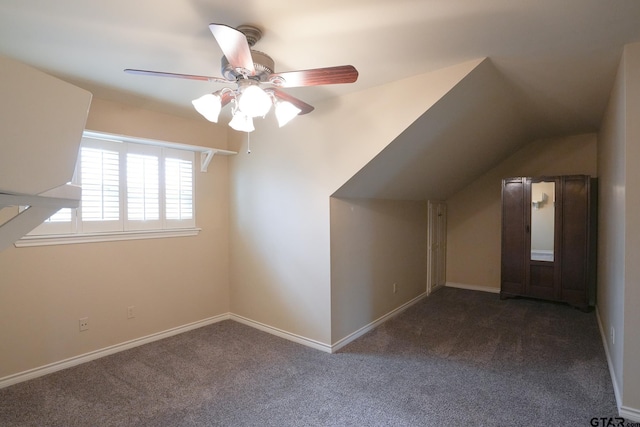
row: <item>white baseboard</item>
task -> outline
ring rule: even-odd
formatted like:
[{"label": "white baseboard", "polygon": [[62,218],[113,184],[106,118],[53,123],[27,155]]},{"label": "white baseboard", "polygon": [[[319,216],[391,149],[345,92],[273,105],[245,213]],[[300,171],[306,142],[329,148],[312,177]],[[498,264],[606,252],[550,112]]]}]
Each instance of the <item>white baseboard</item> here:
[{"label": "white baseboard", "polygon": [[423,293],[406,303],[383,316],[371,323],[363,327],[335,343],[330,345],[298,335],[270,326],[236,314],[231,314],[231,319],[255,328],[262,331],[321,351],[329,353],[333,353],[376,327],[400,313],[426,296],[426,293]]},{"label": "white baseboard", "polygon": [[596,305],[596,317],[604,349],[612,383],[617,406],[618,408],[619,416],[624,417],[626,421],[640,422],[640,410],[622,405],[622,399],[619,386],[616,377],[606,337],[607,337],[603,326],[598,307]]},{"label": "white baseboard", "polygon": [[0,389],[25,381],[49,374],[84,363],[119,352],[152,342],[173,336],[191,330],[229,319],[231,314],[226,313],[160,332],[149,335],[104,348],[32,369],[0,378]]},{"label": "white baseboard", "polygon": [[230,319],[254,328],[273,335],[319,350],[329,353],[331,353],[331,347],[327,344],[288,332],[250,319],[236,314],[231,314]]},{"label": "white baseboard", "polygon": [[607,335],[604,330],[598,307],[596,306],[595,310],[597,322],[599,329],[606,358],[614,391],[614,394],[619,412],[622,404],[621,401],[620,389],[617,383],[615,372],[613,366],[612,359],[609,351],[607,339],[606,340]]},{"label": "white baseboard", "polygon": [[225,320],[233,320],[270,334],[328,353],[333,353],[406,309],[424,297],[427,293],[423,293],[415,298],[369,324],[332,345],[327,344],[282,330],[253,320],[236,314],[228,313],[206,319],[118,344],[36,368],[0,378],[0,389],[15,384],[52,373],[145,344]]},{"label": "white baseboard", "polygon": [[427,289],[427,296],[431,295],[432,293],[436,292],[441,289],[445,287],[445,285],[447,284],[443,283],[442,284],[435,286],[431,289]]},{"label": "white baseboard", "polygon": [[[327,344],[298,335],[231,313],[227,313],[125,342],[36,368],[8,376],[0,379],[0,389],[84,363],[119,352],[222,321],[230,319],[276,336],[328,353],[333,353],[397,315],[427,296],[425,292],[383,316],[338,341],[332,345]],[[619,389],[614,372],[598,308],[596,306],[596,315],[613,384],[614,392],[620,416],[635,422],[640,422],[640,410],[622,406]],[[471,290],[498,293],[499,289],[489,287],[448,282],[444,286]]]},{"label": "white baseboard", "polygon": [[493,293],[499,293],[500,289],[498,288],[486,286],[466,284],[451,282],[446,282],[445,286],[448,287],[464,289],[469,290],[479,291]]},{"label": "white baseboard", "polygon": [[331,353],[335,352],[368,332],[397,315],[427,296],[426,291],[411,300],[374,321],[338,341],[331,346]]},{"label": "white baseboard", "polygon": [[619,415],[624,418],[627,421],[640,422],[640,410],[623,406],[621,406],[619,410]]}]

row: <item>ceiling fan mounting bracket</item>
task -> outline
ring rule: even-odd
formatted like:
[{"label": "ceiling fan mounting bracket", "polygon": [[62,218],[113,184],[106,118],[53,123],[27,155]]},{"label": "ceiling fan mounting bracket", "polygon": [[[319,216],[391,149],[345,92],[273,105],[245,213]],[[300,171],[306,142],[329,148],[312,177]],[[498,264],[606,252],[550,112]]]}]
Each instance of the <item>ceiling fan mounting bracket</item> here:
[{"label": "ceiling fan mounting bracket", "polygon": [[246,24],[237,26],[237,30],[244,34],[250,47],[252,47],[261,39],[262,35],[262,31],[258,28],[252,25]]}]

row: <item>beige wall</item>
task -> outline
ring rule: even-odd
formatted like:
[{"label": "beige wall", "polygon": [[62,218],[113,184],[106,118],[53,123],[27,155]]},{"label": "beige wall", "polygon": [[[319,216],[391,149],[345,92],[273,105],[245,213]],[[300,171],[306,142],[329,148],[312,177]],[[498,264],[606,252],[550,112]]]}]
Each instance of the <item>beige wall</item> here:
[{"label": "beige wall", "polygon": [[640,325],[640,310],[638,306],[640,299],[640,263],[637,258],[640,251],[640,182],[640,143],[640,119],[640,49],[640,43],[625,46],[624,55],[625,59],[626,91],[625,97],[626,107],[626,139],[624,156],[625,164],[625,259],[624,322],[625,326],[624,337],[624,378],[622,403],[624,407],[635,409],[635,418],[640,422],[640,356],[640,335],[637,330]]},{"label": "beige wall", "polygon": [[252,155],[245,154],[246,144],[243,138],[241,153],[231,160],[231,296],[233,312],[257,322],[328,345],[331,341],[330,196],[359,170],[482,61],[478,60],[314,104],[316,109],[311,115],[298,117],[281,129],[277,128],[272,116],[256,121],[257,131],[251,134]]},{"label": "beige wall", "polygon": [[[640,124],[637,119],[640,113],[640,43],[626,46],[599,137],[599,167],[600,183],[599,198],[598,309],[604,332],[607,348],[613,368],[617,394],[622,411],[630,410],[639,420],[640,408],[640,337],[637,331],[640,324],[640,311],[637,304],[640,299],[640,266],[638,260],[640,248],[640,175],[638,164],[640,160]],[[615,331],[615,340],[610,336],[612,327]]]},{"label": "beige wall", "polygon": [[[623,57],[598,138],[598,173],[599,177],[598,214],[598,266],[597,307],[603,327],[608,351],[614,370],[614,382],[617,386],[616,392],[621,393],[623,382],[623,347],[625,330],[624,316],[625,214],[625,148],[626,140],[625,117],[626,112],[625,101],[625,70]],[[611,339],[610,332],[613,327],[618,338],[614,344]]]},{"label": "beige wall", "polygon": [[501,245],[501,179],[513,176],[531,176],[577,174],[597,175],[596,156],[596,135],[591,134],[540,140],[530,143],[503,161],[470,185],[447,200],[447,282],[488,287],[499,289],[500,285]]},{"label": "beige wall", "polygon": [[[331,297],[332,343],[335,343],[426,291],[427,223],[427,207],[424,201],[400,201],[361,199],[343,199],[331,198]],[[396,293],[392,291],[396,283]]]},{"label": "beige wall", "polygon": [[[227,157],[214,157],[207,173],[196,172],[196,224],[203,229],[197,237],[191,237],[23,248],[11,247],[0,254],[0,378],[141,337],[229,312],[228,271],[228,182]],[[207,122],[188,120],[94,99],[87,124],[87,129],[226,149],[226,129]],[[78,318],[89,316],[90,330],[79,333]],[[128,321],[126,308],[135,305],[136,317]]]}]

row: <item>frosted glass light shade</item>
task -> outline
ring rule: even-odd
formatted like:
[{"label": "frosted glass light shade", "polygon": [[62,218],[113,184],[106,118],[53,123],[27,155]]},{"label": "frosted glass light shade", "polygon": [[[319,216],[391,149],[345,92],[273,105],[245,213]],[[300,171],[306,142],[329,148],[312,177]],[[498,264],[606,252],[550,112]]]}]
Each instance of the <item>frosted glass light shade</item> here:
[{"label": "frosted glass light shade", "polygon": [[251,132],[255,130],[253,123],[253,119],[246,114],[241,111],[236,111],[233,116],[232,120],[229,122],[229,126],[235,130],[240,131],[247,132]]},{"label": "frosted glass light shade", "polygon": [[209,121],[217,123],[222,106],[222,104],[220,96],[213,94],[206,94],[201,97],[192,101],[194,108]]},{"label": "frosted glass light shade", "polygon": [[275,114],[280,128],[286,124],[299,114],[301,111],[298,107],[287,101],[278,101],[275,107]]},{"label": "frosted glass light shade", "polygon": [[238,101],[238,106],[241,111],[250,117],[264,117],[270,110],[272,103],[271,97],[262,89],[255,85],[251,85],[244,89]]}]

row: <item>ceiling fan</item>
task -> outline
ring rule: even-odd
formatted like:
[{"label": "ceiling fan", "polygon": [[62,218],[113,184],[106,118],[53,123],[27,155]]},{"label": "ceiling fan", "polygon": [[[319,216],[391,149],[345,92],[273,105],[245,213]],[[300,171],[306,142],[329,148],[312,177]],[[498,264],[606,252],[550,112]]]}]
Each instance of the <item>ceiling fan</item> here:
[{"label": "ceiling fan", "polygon": [[178,78],[236,85],[234,89],[226,87],[192,101],[195,109],[209,121],[217,122],[221,109],[229,103],[233,103],[232,118],[229,125],[236,130],[250,132],[254,130],[253,118],[265,116],[273,104],[280,128],[297,115],[310,113],[314,107],[280,89],[286,88],[348,83],[356,82],[359,73],[353,66],[349,65],[276,73],[273,59],[265,53],[251,49],[262,36],[262,32],[257,27],[250,25],[241,25],[237,29],[223,24],[212,23],[208,26],[224,54],[221,60],[222,77],[215,77],[132,69],[125,69],[125,73],[153,76]]}]

